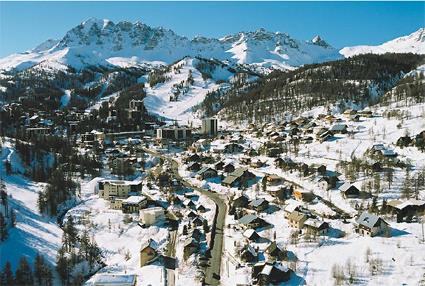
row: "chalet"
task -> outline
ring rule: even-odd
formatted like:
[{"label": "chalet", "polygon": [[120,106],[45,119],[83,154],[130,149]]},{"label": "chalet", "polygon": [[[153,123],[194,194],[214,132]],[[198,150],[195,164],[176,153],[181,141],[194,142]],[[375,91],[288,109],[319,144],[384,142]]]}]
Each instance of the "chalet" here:
[{"label": "chalet", "polygon": [[360,190],[354,185],[347,182],[345,183],[339,187],[339,189],[344,198],[358,198],[360,194]]},{"label": "chalet", "polygon": [[226,173],[230,173],[236,170],[235,169],[235,168],[233,164],[229,163],[230,164],[226,164],[223,168],[223,171]]},{"label": "chalet", "polygon": [[351,118],[353,116],[357,114],[357,111],[352,109],[348,109],[343,112],[343,116],[347,118]]},{"label": "chalet", "polygon": [[93,278],[93,285],[96,286],[135,286],[137,283],[137,275],[119,274],[113,274],[97,273]]},{"label": "chalet", "polygon": [[322,165],[315,167],[316,172],[321,175],[324,176],[326,173],[326,167],[325,165]]},{"label": "chalet", "polygon": [[242,249],[240,256],[241,255],[242,262],[243,261],[249,263],[255,263],[258,259],[258,253],[255,248],[248,244]]},{"label": "chalet", "polygon": [[293,195],[294,196],[296,200],[307,202],[310,202],[314,200],[315,196],[312,191],[305,190],[299,189],[298,190],[294,190]]},{"label": "chalet", "polygon": [[191,210],[187,212],[186,216],[190,218],[194,218],[198,216],[197,213],[192,210]]},{"label": "chalet", "polygon": [[185,163],[196,162],[201,162],[202,160],[201,156],[196,153],[194,154],[192,154],[185,159]]},{"label": "chalet", "polygon": [[415,146],[422,150],[424,150],[425,148],[425,130],[416,135],[414,141]]},{"label": "chalet", "polygon": [[277,245],[276,241],[272,241],[267,247],[265,251],[269,256],[270,257],[277,260],[283,260],[287,258],[287,251],[283,250]]},{"label": "chalet", "polygon": [[266,151],[266,156],[274,158],[278,157],[282,152],[282,149],[277,147],[273,147],[271,148],[267,148]]},{"label": "chalet", "polygon": [[188,235],[189,238],[192,238],[199,242],[201,239],[202,233],[200,229],[198,228],[192,228]]},{"label": "chalet", "polygon": [[284,181],[283,178],[277,175],[273,174],[267,174],[264,178],[268,184],[273,185],[278,185],[282,183]]},{"label": "chalet", "polygon": [[372,111],[368,109],[365,109],[360,111],[357,113],[361,116],[369,118],[373,116],[373,115]]},{"label": "chalet", "polygon": [[243,208],[247,207],[249,202],[249,198],[245,195],[240,195],[234,199],[232,203],[233,207],[238,208]]},{"label": "chalet", "polygon": [[143,244],[142,245],[140,249],[140,267],[142,267],[148,264],[154,260],[157,257],[158,253],[158,248],[157,244],[154,240],[150,238],[148,241]]},{"label": "chalet", "polygon": [[276,166],[277,166],[285,170],[295,169],[293,168],[295,168],[297,164],[290,158],[289,157],[286,157],[282,158],[277,158],[275,161]]},{"label": "chalet", "polygon": [[209,167],[204,167],[197,172],[197,177],[200,179],[204,180],[208,178],[218,177],[217,176],[217,171]]},{"label": "chalet", "polygon": [[184,245],[184,249],[183,251],[184,255],[184,259],[187,260],[190,256],[198,251],[199,247],[199,242],[193,238],[189,238],[185,240]]},{"label": "chalet", "polygon": [[387,202],[387,207],[390,212],[397,215],[397,220],[400,221],[407,217],[407,218],[415,216],[423,215],[425,211],[425,201],[423,201],[412,199],[410,199],[406,201],[392,200]]},{"label": "chalet", "polygon": [[262,219],[256,216],[256,215],[249,214],[244,216],[238,220],[239,224],[240,224],[245,228],[253,228],[253,229],[266,226],[268,223]]},{"label": "chalet", "polygon": [[138,196],[131,196],[126,199],[122,201],[122,205],[121,210],[122,208],[123,213],[138,213],[139,211],[147,206],[147,199],[144,195],[140,195]]},{"label": "chalet", "polygon": [[258,212],[263,211],[268,208],[269,204],[269,203],[266,199],[262,198],[257,199],[253,200],[248,204],[248,206],[249,208],[257,211]]},{"label": "chalet", "polygon": [[323,176],[325,177],[321,177],[318,181],[318,186],[320,190],[326,191],[328,190],[336,187],[336,184],[338,180],[336,176]]},{"label": "chalet", "polygon": [[225,145],[223,153],[230,154],[239,153],[243,152],[244,148],[243,146],[236,143],[230,143]]},{"label": "chalet", "polygon": [[214,167],[217,171],[218,170],[222,170],[225,164],[223,161],[221,161],[217,163],[214,165]]},{"label": "chalet", "polygon": [[296,211],[300,211],[301,205],[302,204],[296,201],[292,201],[292,202],[285,206],[284,211],[284,218],[288,219],[292,212]]},{"label": "chalet", "polygon": [[254,148],[251,148],[247,149],[244,153],[245,155],[250,156],[252,157],[257,156],[259,155],[257,151],[258,150],[252,149]]},{"label": "chalet", "polygon": [[255,178],[255,176],[253,173],[249,172],[247,168],[238,168],[230,174],[222,181],[222,185],[230,187],[241,186],[248,183],[248,181]]},{"label": "chalet", "polygon": [[191,220],[191,224],[194,226],[202,226],[204,221],[204,219],[199,216],[197,216]]},{"label": "chalet", "polygon": [[250,166],[254,168],[258,168],[263,167],[265,163],[257,159],[258,160],[252,160],[250,164]]},{"label": "chalet", "polygon": [[334,125],[328,130],[334,134],[344,134],[348,132],[348,126],[345,124],[336,124]]},{"label": "chalet", "polygon": [[329,224],[323,221],[321,221],[316,219],[308,218],[304,223],[304,227],[307,233],[314,235],[324,235],[328,232],[329,226]]},{"label": "chalet", "polygon": [[367,212],[363,212],[356,221],[357,225],[356,228],[356,232],[364,236],[371,236],[371,237],[388,233],[390,230],[388,223],[378,216]]},{"label": "chalet", "polygon": [[407,147],[411,145],[413,140],[407,135],[401,137],[397,140],[396,145],[400,147]]},{"label": "chalet", "polygon": [[265,262],[254,264],[252,276],[257,280],[260,285],[279,284],[286,281],[290,280],[290,272],[289,268],[284,265],[280,262]]},{"label": "chalet", "polygon": [[301,163],[298,168],[299,168],[300,173],[305,177],[309,175],[310,173],[310,169],[308,165],[304,163]]},{"label": "chalet", "polygon": [[304,224],[304,223],[308,218],[305,214],[297,211],[293,211],[289,216],[288,218],[290,226],[294,228],[301,229],[303,228]]},{"label": "chalet", "polygon": [[248,229],[243,232],[243,236],[247,239],[251,241],[257,241],[260,237],[258,233],[253,229]]},{"label": "chalet", "polygon": [[196,206],[196,210],[201,213],[205,213],[206,212],[206,208],[202,205],[200,204]]},{"label": "chalet", "polygon": [[271,196],[280,200],[283,201],[291,197],[293,193],[293,189],[292,187],[288,185],[285,185],[277,189],[275,188],[267,188],[267,193],[271,195]]},{"label": "chalet", "polygon": [[196,172],[200,170],[201,168],[201,164],[197,162],[190,162],[187,166],[187,170],[188,170]]},{"label": "chalet", "polygon": [[188,199],[184,201],[183,204],[186,208],[189,208],[194,210],[196,207],[195,203],[192,200]]}]

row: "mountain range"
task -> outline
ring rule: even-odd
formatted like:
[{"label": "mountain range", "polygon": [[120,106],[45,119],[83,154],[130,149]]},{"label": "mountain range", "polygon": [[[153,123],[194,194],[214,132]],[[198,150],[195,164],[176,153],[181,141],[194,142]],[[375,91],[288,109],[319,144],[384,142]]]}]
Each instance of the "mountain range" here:
[{"label": "mountain range", "polygon": [[340,50],[333,47],[319,36],[307,41],[296,40],[286,33],[276,32],[270,32],[262,29],[252,32],[241,32],[218,39],[198,36],[192,39],[178,35],[171,30],[162,28],[154,28],[140,22],[131,23],[124,21],[116,23],[109,20],[91,19],[83,22],[66,33],[64,37],[58,40],[50,39],[27,52],[13,54],[4,58],[0,59],[0,69],[7,70],[23,70],[38,65],[49,68],[65,70],[69,67],[79,70],[89,66],[122,67],[167,64],[172,63],[186,56],[217,59],[229,65],[249,65],[255,68],[268,69],[272,68],[285,69],[292,69],[307,64],[325,62],[364,53],[409,52],[425,54],[425,29],[423,28],[407,36],[398,38],[378,46],[362,46],[346,47]]}]

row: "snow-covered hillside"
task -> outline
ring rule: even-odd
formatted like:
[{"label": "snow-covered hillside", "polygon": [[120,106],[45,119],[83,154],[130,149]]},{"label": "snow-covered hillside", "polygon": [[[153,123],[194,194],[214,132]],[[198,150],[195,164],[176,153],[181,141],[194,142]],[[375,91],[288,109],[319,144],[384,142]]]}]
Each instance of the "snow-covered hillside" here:
[{"label": "snow-covered hillside", "polygon": [[30,51],[11,55],[0,60],[0,69],[10,69],[14,68],[21,70],[42,63],[60,68],[64,65],[80,69],[91,65],[114,66],[125,66],[142,64],[148,62],[169,64],[186,56],[198,56],[206,58],[214,58],[236,64],[253,64],[268,67],[274,67],[285,68],[340,58],[339,52],[321,39],[309,41],[301,41],[291,38],[288,34],[278,32],[274,33],[261,29],[254,32],[242,32],[219,39],[201,37],[197,37],[191,40],[176,34],[170,30],[162,28],[153,28],[140,22],[132,23],[123,21],[116,24],[109,20],[89,19],[67,32],[61,40],[48,40]]},{"label": "snow-covered hillside", "polygon": [[425,54],[425,28],[421,28],[407,36],[400,37],[377,46],[360,45],[351,47],[346,47],[340,50],[340,53],[346,57],[350,57],[361,54],[373,53],[373,54],[396,53],[408,53]]},{"label": "snow-covered hillside", "polygon": [[[187,124],[197,119],[194,115],[193,108],[204,100],[207,93],[220,87],[220,85],[215,82],[219,80],[229,80],[233,74],[228,69],[216,67],[212,73],[212,78],[204,80],[201,73],[196,67],[200,60],[187,57],[171,66],[171,71],[164,75],[171,79],[167,81],[146,89],[147,96],[144,102],[148,111],[169,120],[178,120],[183,124]],[[193,83],[188,83],[189,73],[193,79]],[[178,97],[175,101],[170,99],[178,92]],[[181,87],[178,87],[179,83]]]},{"label": "snow-covered hillside", "polygon": [[[42,254],[49,265],[55,265],[57,251],[61,246],[62,230],[53,218],[42,216],[39,211],[37,202],[38,198],[38,192],[43,189],[44,184],[34,182],[18,174],[24,172],[19,155],[18,155],[9,140],[3,143],[1,154],[0,174],[5,183],[7,192],[10,196],[10,207],[14,209],[16,216],[16,226],[9,230],[9,236],[5,241],[0,244],[0,267],[3,268],[8,260],[11,264],[13,269],[17,268],[21,256],[26,256],[31,264],[37,254]],[[14,175],[6,175],[3,162],[6,160],[12,161]]]}]

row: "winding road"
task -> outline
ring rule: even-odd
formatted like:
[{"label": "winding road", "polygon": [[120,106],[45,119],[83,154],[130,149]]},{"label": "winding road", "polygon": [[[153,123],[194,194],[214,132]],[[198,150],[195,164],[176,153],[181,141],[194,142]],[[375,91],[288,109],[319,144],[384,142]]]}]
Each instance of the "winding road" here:
[{"label": "winding road", "polygon": [[211,250],[211,256],[209,265],[206,269],[205,278],[205,285],[220,285],[220,277],[221,261],[223,254],[223,239],[224,235],[225,219],[227,211],[227,207],[226,200],[217,193],[196,186],[185,180],[179,175],[178,168],[178,162],[170,157],[164,155],[146,148],[142,148],[145,152],[153,156],[161,158],[167,161],[171,164],[171,168],[175,178],[181,180],[184,186],[195,190],[199,192],[214,201],[216,205],[217,217],[214,225],[210,227],[215,228],[215,233],[213,238],[213,247]]}]

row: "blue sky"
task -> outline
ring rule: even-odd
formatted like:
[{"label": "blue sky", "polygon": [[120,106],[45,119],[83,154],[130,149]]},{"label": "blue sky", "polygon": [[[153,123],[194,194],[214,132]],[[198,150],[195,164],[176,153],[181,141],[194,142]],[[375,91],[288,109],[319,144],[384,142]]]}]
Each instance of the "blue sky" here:
[{"label": "blue sky", "polygon": [[196,35],[219,37],[240,31],[255,30],[262,27],[268,30],[286,32],[295,38],[302,40],[310,39],[317,34],[336,47],[341,47],[360,44],[378,44],[396,37],[408,34],[425,26],[425,2],[0,2],[0,57],[30,49],[49,38],[60,38],[70,29],[90,17],[106,18],[116,22],[122,20],[135,21],[139,20],[151,26],[161,26],[172,29],[178,34],[191,38]]}]

